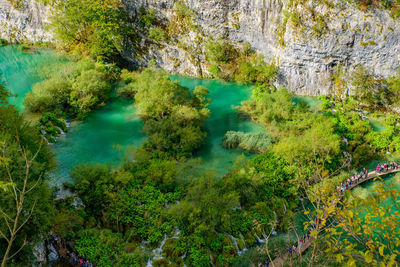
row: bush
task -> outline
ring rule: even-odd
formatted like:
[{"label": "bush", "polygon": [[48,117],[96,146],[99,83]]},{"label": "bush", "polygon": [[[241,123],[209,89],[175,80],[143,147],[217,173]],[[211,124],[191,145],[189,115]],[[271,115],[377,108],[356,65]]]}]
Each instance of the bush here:
[{"label": "bush", "polygon": [[30,50],[31,47],[26,44],[22,44],[18,46],[18,50],[25,52],[29,50]]},{"label": "bush", "polygon": [[[137,114],[145,121],[144,131],[150,140],[141,147],[149,151],[156,153],[163,157],[173,157],[177,158],[190,156],[192,151],[200,147],[206,137],[206,133],[202,128],[206,118],[210,116],[207,107],[209,103],[208,96],[208,89],[203,87],[196,87],[194,91],[190,92],[188,88],[181,86],[178,82],[174,82],[170,80],[167,73],[161,70],[157,70],[153,65],[147,69],[143,71],[133,84],[131,90],[135,92],[135,101],[137,108]],[[125,73],[124,77],[129,77]]]},{"label": "bush", "polygon": [[164,40],[165,40],[165,34],[163,30],[160,28],[157,27],[149,29],[148,37],[151,39],[156,42],[160,42]]},{"label": "bush", "polygon": [[251,48],[249,44],[246,44],[240,47],[238,46],[234,46],[231,41],[223,39],[214,40],[210,39],[206,46],[206,59],[209,64],[208,73],[214,78],[226,80],[232,80],[241,83],[249,83],[268,84],[275,78],[278,68],[272,64],[266,64],[263,56],[255,53]]},{"label": "bush", "polygon": [[134,28],[130,25],[130,20],[128,15],[121,0],[117,0],[113,1],[109,0],[67,0],[63,1],[57,1],[53,4],[54,16],[52,16],[50,27],[54,32],[57,44],[70,51],[74,51],[81,54],[87,55],[91,55],[98,60],[109,59],[119,54],[118,51],[122,50],[125,38],[132,33]]},{"label": "bush", "polygon": [[7,45],[8,43],[8,41],[4,39],[0,38],[0,46]]},{"label": "bush", "polygon": [[223,146],[230,148],[234,148],[239,147],[246,150],[251,151],[264,151],[272,144],[272,140],[268,133],[264,132],[250,133],[237,132],[233,131],[228,131],[225,135],[223,139]]},{"label": "bush", "polygon": [[65,113],[73,117],[83,118],[98,105],[108,99],[111,89],[111,83],[114,79],[114,70],[111,65],[110,70],[106,65],[96,64],[88,60],[83,60],[76,63],[71,62],[67,63],[58,63],[49,67],[55,71],[45,72],[44,74],[47,79],[34,85],[32,92],[27,94],[24,103],[29,111],[37,113],[49,112],[58,114]]}]

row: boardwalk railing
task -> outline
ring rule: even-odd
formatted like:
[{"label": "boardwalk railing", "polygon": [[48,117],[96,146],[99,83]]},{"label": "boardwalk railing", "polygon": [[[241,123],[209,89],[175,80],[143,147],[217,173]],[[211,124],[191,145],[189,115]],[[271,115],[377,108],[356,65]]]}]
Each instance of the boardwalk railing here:
[{"label": "boardwalk railing", "polygon": [[[360,179],[355,183],[349,186],[346,190],[351,190],[354,188],[367,181],[375,178],[379,176],[382,176],[394,173],[400,172],[400,168],[388,170],[379,172],[379,173],[375,171],[371,172],[368,172],[368,176],[365,178]],[[301,254],[307,250],[311,245],[313,241],[316,238],[312,237],[309,237],[306,242],[305,240],[297,249],[295,253],[294,251],[293,254]],[[280,256],[281,257],[275,258],[272,262],[272,266],[283,266],[286,260],[290,255],[290,254],[291,253],[287,252],[285,254]],[[337,199],[335,204],[335,206],[338,201]]]}]

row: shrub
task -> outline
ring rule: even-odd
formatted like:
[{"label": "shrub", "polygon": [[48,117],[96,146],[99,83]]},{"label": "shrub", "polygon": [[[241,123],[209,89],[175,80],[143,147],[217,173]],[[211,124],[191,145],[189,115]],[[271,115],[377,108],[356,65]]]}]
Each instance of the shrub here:
[{"label": "shrub", "polygon": [[112,66],[109,69],[106,65],[100,64],[96,64],[88,60],[83,60],[76,63],[58,63],[50,67],[53,71],[43,73],[48,77],[45,80],[34,85],[32,92],[27,94],[24,103],[29,111],[37,113],[49,112],[56,113],[67,113],[68,115],[82,119],[99,104],[105,101],[109,97],[111,89],[111,83],[114,79],[114,70]]},{"label": "shrub", "polygon": [[265,132],[247,133],[231,131],[228,131],[225,135],[223,139],[223,144],[225,147],[232,148],[240,147],[240,148],[251,151],[264,151],[272,144],[272,140],[268,133]]},{"label": "shrub", "polygon": [[7,45],[8,43],[8,41],[4,39],[0,38],[0,46]]}]

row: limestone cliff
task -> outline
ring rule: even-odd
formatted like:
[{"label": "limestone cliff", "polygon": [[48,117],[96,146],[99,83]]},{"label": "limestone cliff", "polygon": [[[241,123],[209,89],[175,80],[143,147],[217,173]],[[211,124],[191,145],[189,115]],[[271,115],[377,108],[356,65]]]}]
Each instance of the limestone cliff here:
[{"label": "limestone cliff", "polygon": [[[279,65],[279,84],[286,86],[298,94],[314,95],[327,94],[331,90],[330,77],[336,66],[340,64],[351,70],[360,64],[377,76],[387,77],[395,74],[400,66],[400,22],[395,21],[386,11],[363,12],[349,4],[329,10],[329,20],[327,20],[327,30],[322,34],[317,35],[309,28],[301,30],[293,25],[284,25],[284,30],[280,29],[286,44],[280,44],[277,39],[277,33],[281,24],[283,11],[286,7],[286,2],[279,0],[187,0],[187,5],[196,11],[195,22],[201,26],[203,36],[222,36],[236,42],[249,42],[253,48],[264,54],[268,61],[273,61]],[[35,0],[27,0],[25,6],[20,10],[14,10],[6,0],[0,0],[0,34],[4,38],[19,40],[48,40],[50,36],[43,28],[49,13],[47,8],[37,4]],[[199,33],[190,32],[185,36],[180,36],[190,48],[173,44],[161,46],[153,46],[141,61],[154,57],[159,65],[169,71],[189,75],[199,75],[207,72],[207,67],[204,63],[203,48],[198,39]],[[126,0],[127,6],[133,18],[141,5],[148,6],[156,10],[159,17],[166,22],[173,17],[174,0]],[[132,61],[137,61],[128,43],[123,55]],[[320,7],[322,14],[327,11]]]},{"label": "limestone cliff", "polygon": [[16,41],[20,42],[31,41],[29,42],[44,41],[51,41],[51,34],[45,31],[45,24],[50,14],[48,7],[40,4],[35,0],[25,0],[25,4],[20,8],[16,9],[8,0],[0,0],[0,37],[8,40],[12,42]]}]

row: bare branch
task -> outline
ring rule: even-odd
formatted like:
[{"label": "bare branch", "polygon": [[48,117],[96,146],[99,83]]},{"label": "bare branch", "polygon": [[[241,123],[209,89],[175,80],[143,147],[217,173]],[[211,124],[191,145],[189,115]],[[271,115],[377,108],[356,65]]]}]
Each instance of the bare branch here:
[{"label": "bare branch", "polygon": [[25,247],[27,243],[26,239],[25,238],[24,242],[18,250],[19,251],[17,251],[12,255],[9,257],[7,257],[7,260],[9,260],[13,258],[15,256]]}]

